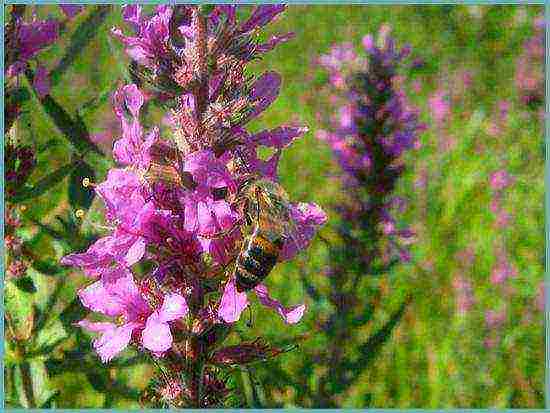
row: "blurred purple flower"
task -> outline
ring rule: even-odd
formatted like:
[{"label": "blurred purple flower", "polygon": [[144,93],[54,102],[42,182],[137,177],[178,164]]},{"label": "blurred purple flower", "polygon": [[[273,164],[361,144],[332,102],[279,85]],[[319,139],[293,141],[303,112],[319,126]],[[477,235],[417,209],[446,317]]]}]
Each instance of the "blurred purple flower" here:
[{"label": "blurred purple flower", "polygon": [[74,17],[81,12],[84,8],[85,7],[81,5],[65,4],[60,4],[60,7],[67,18],[70,19]]}]

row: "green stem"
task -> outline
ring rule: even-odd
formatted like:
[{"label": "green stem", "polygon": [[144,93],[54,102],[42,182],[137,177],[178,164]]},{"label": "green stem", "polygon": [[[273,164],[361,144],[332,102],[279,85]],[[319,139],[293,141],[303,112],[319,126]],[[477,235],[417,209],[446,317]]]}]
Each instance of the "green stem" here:
[{"label": "green stem", "polygon": [[22,380],[24,394],[28,404],[28,408],[36,408],[36,405],[32,380],[32,375],[30,369],[30,364],[24,360],[20,365],[20,368]]}]

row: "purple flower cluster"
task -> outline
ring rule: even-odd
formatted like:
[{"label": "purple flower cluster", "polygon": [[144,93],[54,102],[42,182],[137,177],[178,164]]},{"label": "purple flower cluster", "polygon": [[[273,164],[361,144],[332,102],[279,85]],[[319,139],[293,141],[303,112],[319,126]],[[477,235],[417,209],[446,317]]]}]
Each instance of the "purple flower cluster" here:
[{"label": "purple flower cluster", "polygon": [[[6,46],[7,50],[5,66],[6,68],[5,74],[7,78],[15,78],[26,70],[29,66],[29,62],[33,60],[39,52],[51,45],[58,39],[60,23],[57,19],[38,20],[35,15],[30,22],[24,20],[25,6],[14,5],[11,14],[11,20],[6,29]],[[37,62],[33,82],[33,86],[40,97],[42,97],[49,93],[50,86],[46,67]],[[63,5],[59,6],[67,18],[72,18],[83,10],[83,6]]]},{"label": "purple flower cluster", "polygon": [[[244,70],[249,61],[289,38],[290,34],[273,37],[267,44],[257,44],[254,34],[284,10],[282,5],[255,7],[250,17],[240,24],[235,17],[236,6],[216,6],[207,12],[200,6],[158,6],[153,16],[144,16],[139,5],[123,7],[123,16],[136,34],[128,37],[119,29],[113,29],[146,81],[143,91],[134,83],[119,88],[113,96],[114,111],[121,123],[122,137],[114,143],[113,156],[120,166],[110,170],[105,181],[93,186],[106,205],[105,215],[113,230],[97,241],[85,252],[69,254],[62,263],[79,267],[95,281],[80,291],[79,296],[85,307],[110,319],[104,322],[82,320],[79,325],[101,335],[93,343],[103,362],[110,360],[131,344],[166,363],[169,371],[178,372],[170,383],[164,382],[157,390],[167,405],[205,407],[217,405],[226,393],[223,383],[215,380],[216,368],[225,353],[239,354],[239,348],[213,353],[249,304],[246,292],[237,291],[232,268],[248,235],[239,201],[241,188],[249,181],[262,179],[277,182],[277,165],[283,149],[305,133],[308,129],[285,126],[252,134],[246,131],[245,124],[265,110],[277,97],[281,81],[278,73],[268,72],[255,79],[246,76]],[[287,260],[306,247],[326,217],[316,204],[292,203],[287,206],[296,231],[282,249],[279,260]],[[145,130],[138,119],[147,97],[159,92],[164,101],[170,103],[169,120],[172,130],[171,136],[161,136],[158,127]],[[265,285],[259,283],[253,290],[260,303],[276,311],[286,323],[297,323],[304,313],[305,305],[286,307],[270,296]],[[273,148],[274,154],[265,161],[257,154],[261,147]],[[146,263],[151,270],[139,277],[134,269],[138,263]],[[257,359],[268,357],[259,345],[255,348]],[[205,389],[204,380],[212,384],[212,393]]]},{"label": "purple flower cluster", "polygon": [[516,85],[521,99],[524,104],[531,106],[542,106],[544,102],[545,80],[544,72],[545,42],[544,37],[545,33],[544,26],[544,17],[540,17],[536,19],[534,27],[535,31],[534,35],[524,43],[524,51],[518,60],[515,78]]},{"label": "purple flower cluster", "polygon": [[[328,70],[330,81],[335,90],[330,102],[339,106],[332,118],[330,131],[321,130],[316,136],[329,144],[344,174],[342,180],[347,192],[355,194],[351,204],[341,207],[343,216],[347,219],[355,219],[365,225],[381,229],[384,234],[406,244],[414,234],[408,229],[398,230],[391,210],[396,208],[402,212],[405,205],[404,199],[391,196],[396,182],[404,169],[401,158],[404,152],[420,146],[418,135],[426,127],[418,121],[418,111],[410,106],[404,93],[397,85],[400,81],[397,75],[398,67],[410,52],[409,46],[397,50],[394,40],[389,36],[389,26],[382,26],[377,43],[371,35],[363,37],[364,56],[358,55],[350,43],[334,47],[328,55],[321,56],[319,64]],[[408,258],[408,252],[392,240],[403,260]]]},{"label": "purple flower cluster", "polygon": [[[329,127],[317,133],[318,138],[329,145],[341,170],[339,176],[346,198],[334,207],[341,218],[337,231],[341,243],[329,245],[329,266],[326,270],[331,293],[329,299],[335,311],[317,326],[327,337],[328,346],[314,356],[318,362],[331,367],[331,373],[320,380],[315,391],[318,395],[317,406],[332,407],[339,405],[335,396],[352,383],[349,366],[354,363],[344,351],[350,338],[349,325],[360,327],[369,320],[358,320],[357,315],[372,311],[365,308],[368,304],[361,295],[360,282],[370,275],[390,272],[391,265],[410,259],[406,244],[413,242],[415,234],[408,228],[400,229],[393,214],[405,212],[406,200],[394,194],[395,186],[404,169],[403,153],[420,145],[419,134],[425,127],[418,121],[418,112],[408,104],[407,98],[400,86],[404,79],[398,75],[399,68],[410,51],[408,47],[398,49],[389,34],[389,26],[382,26],[377,41],[369,34],[363,38],[364,53],[358,53],[350,42],[333,47],[330,53],[319,58],[319,64],[329,72],[329,100],[333,115],[329,117]],[[312,285],[306,291],[316,291]]]}]

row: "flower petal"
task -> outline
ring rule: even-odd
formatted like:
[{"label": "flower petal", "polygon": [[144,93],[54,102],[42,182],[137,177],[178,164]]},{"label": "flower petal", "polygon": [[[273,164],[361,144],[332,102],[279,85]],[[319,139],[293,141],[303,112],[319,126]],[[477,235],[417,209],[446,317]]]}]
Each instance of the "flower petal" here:
[{"label": "flower petal", "polygon": [[305,304],[294,306],[289,308],[285,308],[281,303],[269,296],[269,294],[266,286],[260,283],[254,290],[261,304],[267,307],[274,309],[283,319],[287,324],[293,324],[299,322],[303,316],[306,307]]},{"label": "flower petal", "polygon": [[165,322],[162,321],[158,311],[156,311],[148,317],[145,327],[142,333],[142,343],[144,347],[154,352],[163,352],[170,349],[173,340],[169,325]]},{"label": "flower petal", "polygon": [[222,296],[218,310],[218,314],[226,323],[233,323],[239,320],[241,312],[248,306],[247,296],[245,292],[237,292],[235,284],[235,279],[230,279],[225,286],[224,292]]},{"label": "flower petal", "polygon": [[113,300],[111,294],[105,287],[103,281],[98,281],[79,291],[78,295],[83,305],[94,312],[98,312],[111,317],[116,317],[124,312],[124,304],[118,300]]},{"label": "flower petal", "polygon": [[188,307],[185,298],[176,293],[172,293],[168,294],[164,297],[164,301],[159,311],[159,318],[161,322],[165,322],[172,321],[185,316],[188,312]]},{"label": "flower petal", "polygon": [[107,363],[128,346],[133,330],[137,327],[135,323],[129,323],[119,327],[111,323],[98,323],[90,322],[86,320],[82,320],[79,324],[82,327],[90,331],[103,333],[93,341],[93,346],[104,363]]}]

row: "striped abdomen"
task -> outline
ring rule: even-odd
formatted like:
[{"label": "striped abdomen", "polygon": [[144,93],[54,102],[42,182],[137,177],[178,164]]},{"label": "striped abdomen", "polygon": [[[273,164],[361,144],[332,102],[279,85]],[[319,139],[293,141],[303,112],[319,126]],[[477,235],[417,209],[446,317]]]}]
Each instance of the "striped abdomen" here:
[{"label": "striped abdomen", "polygon": [[279,254],[284,244],[284,238],[272,231],[261,230],[258,225],[248,240],[244,249],[238,257],[236,261],[235,271],[236,281],[236,287],[239,292],[250,290],[263,281],[269,274],[277,262]]}]

